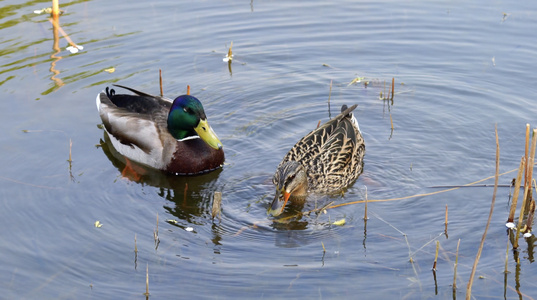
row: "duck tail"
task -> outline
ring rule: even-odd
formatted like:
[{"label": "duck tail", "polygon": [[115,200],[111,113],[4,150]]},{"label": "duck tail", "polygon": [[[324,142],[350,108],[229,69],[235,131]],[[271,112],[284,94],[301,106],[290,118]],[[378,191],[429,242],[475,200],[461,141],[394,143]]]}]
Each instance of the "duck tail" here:
[{"label": "duck tail", "polygon": [[346,118],[344,117],[350,118],[351,121],[358,129],[360,131],[359,125],[357,120],[353,114],[352,115],[352,111],[359,105],[355,104],[349,108],[348,106],[344,104],[341,108],[341,114],[337,117],[340,118]]},{"label": "duck tail", "polygon": [[112,84],[115,86],[123,88],[128,90],[140,96],[153,97],[155,97],[154,96],[131,88],[117,84]]}]

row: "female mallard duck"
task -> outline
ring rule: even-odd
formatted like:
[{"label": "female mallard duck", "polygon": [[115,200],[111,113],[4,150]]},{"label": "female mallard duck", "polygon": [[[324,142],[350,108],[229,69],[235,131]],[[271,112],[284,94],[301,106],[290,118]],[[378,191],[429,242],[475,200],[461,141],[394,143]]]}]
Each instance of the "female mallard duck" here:
[{"label": "female mallard duck", "polygon": [[311,132],[300,140],[287,154],[279,165],[273,178],[273,182],[276,187],[276,194],[268,213],[274,216],[281,215],[289,199],[293,201],[300,201],[304,200],[308,192],[321,193],[333,193],[341,190],[357,179],[363,170],[363,159],[365,152],[365,144],[357,122],[352,112],[358,105],[354,105],[348,109],[344,104],[341,109],[341,114]]},{"label": "female mallard duck", "polygon": [[182,95],[173,100],[147,94],[124,86],[115,85],[133,92],[137,95],[115,94],[115,90],[107,88],[97,96],[96,103],[101,119],[113,145],[117,151],[126,157],[138,162],[170,173],[186,175],[208,172],[221,167],[224,161],[224,155],[222,144],[208,123],[202,104],[197,98],[189,95]]}]

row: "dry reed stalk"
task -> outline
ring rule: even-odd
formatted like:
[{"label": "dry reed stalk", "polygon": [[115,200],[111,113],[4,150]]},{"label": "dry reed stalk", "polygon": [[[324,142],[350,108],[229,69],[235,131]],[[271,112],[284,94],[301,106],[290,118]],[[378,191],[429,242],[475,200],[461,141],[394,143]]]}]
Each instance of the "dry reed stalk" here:
[{"label": "dry reed stalk", "polygon": [[163,97],[163,92],[162,77],[162,72],[160,68],[159,71],[159,78],[160,92],[160,96]]},{"label": "dry reed stalk", "polygon": [[368,198],[367,191],[367,187],[365,187],[366,189],[365,200],[364,204],[365,202],[364,217],[364,221],[367,221],[368,219],[367,210]]},{"label": "dry reed stalk", "polygon": [[535,202],[533,199],[530,204],[530,206],[527,219],[526,220],[526,224],[525,233],[531,233],[532,229],[532,225],[534,217],[535,207]]},{"label": "dry reed stalk", "polygon": [[448,236],[447,230],[448,226],[448,206],[446,203],[445,212],[445,230],[444,234],[445,234],[447,238]]},{"label": "dry reed stalk", "polygon": [[437,260],[438,256],[439,248],[439,242],[437,239],[436,244],[436,248],[435,257],[432,270],[435,271],[436,271]]},{"label": "dry reed stalk", "polygon": [[60,12],[59,7],[59,0],[52,0],[52,15],[55,17],[59,16]]},{"label": "dry reed stalk", "polygon": [[190,95],[190,87],[191,86],[187,85],[187,95]]},{"label": "dry reed stalk", "polygon": [[[530,125],[528,122],[526,125],[525,145],[525,158],[527,163],[529,160],[528,154],[530,145],[529,143]],[[528,171],[530,167],[531,166],[526,165],[524,176],[524,184],[525,186],[528,182]]]},{"label": "dry reed stalk", "polygon": [[221,209],[222,193],[220,192],[214,192],[213,196],[212,215],[212,217],[213,221],[215,217],[218,216],[219,221],[220,219],[221,213]]},{"label": "dry reed stalk", "polygon": [[68,162],[70,162],[71,164],[72,160],[72,141],[70,138],[69,145],[69,157]]},{"label": "dry reed stalk", "polygon": [[454,268],[454,272],[453,287],[453,293],[455,294],[457,286],[456,288],[457,267],[458,263],[458,257],[460,242],[460,237],[457,244],[456,253]]},{"label": "dry reed stalk", "polygon": [[[531,188],[531,182],[532,178],[535,155],[537,139],[537,129],[533,129],[532,140],[530,155],[529,160],[527,166],[528,170],[527,177],[527,183]],[[530,187],[530,193],[526,196],[530,198],[528,200],[532,200],[532,191]]]},{"label": "dry reed stalk", "polygon": [[149,285],[148,267],[148,263],[146,266],[146,292],[143,294],[146,296],[146,300],[149,295],[148,287]]},{"label": "dry reed stalk", "polygon": [[392,82],[391,97],[391,101],[393,101],[394,95],[394,77],[392,77]]},{"label": "dry reed stalk", "polygon": [[319,128],[321,123],[321,120],[319,120],[316,128]]},{"label": "dry reed stalk", "polygon": [[523,203],[522,204],[519,215],[519,219],[517,225],[517,229],[514,237],[514,241],[513,248],[516,249],[518,248],[518,240],[521,229],[521,227],[523,220],[526,205],[526,201],[528,192],[528,186],[526,185],[524,189]]},{"label": "dry reed stalk", "polygon": [[478,262],[480,258],[484,244],[488,229],[492,218],[497,190],[499,177],[499,165],[500,151],[498,133],[497,129],[497,125],[495,125],[496,149],[496,164],[495,177],[495,181],[491,205],[487,222],[480,244],[474,263],[472,269],[466,292],[466,300],[471,300],[471,291],[474,278],[477,267]]},{"label": "dry reed stalk", "polygon": [[137,247],[137,236],[135,232],[134,242],[135,246],[134,248],[134,252],[137,253],[138,252]]},{"label": "dry reed stalk", "polygon": [[[514,239],[514,243],[513,248],[516,249],[518,248],[518,240],[521,229],[524,213],[527,207],[527,202],[532,199],[529,195],[531,192],[531,184],[526,184],[524,190],[524,196],[522,205],[520,211],[519,220],[517,226],[517,230]],[[535,149],[537,142],[537,129],[534,129],[533,132],[531,148],[529,160],[527,165],[532,167],[528,167],[528,178],[532,177]]]},{"label": "dry reed stalk", "polygon": [[80,47],[79,46],[73,42],[67,34],[62,28],[59,24],[58,20],[60,19],[57,17],[52,17],[54,18],[50,18],[49,20],[53,25],[62,35],[67,41],[70,45],[76,48]]},{"label": "dry reed stalk", "polygon": [[512,202],[509,215],[507,222],[511,224],[514,220],[514,217],[517,205],[521,183],[522,177],[522,175],[526,169],[526,158],[522,157],[520,162],[519,169],[516,180],[515,181],[515,190],[514,190]]},{"label": "dry reed stalk", "polygon": [[233,56],[232,51],[233,41],[231,41],[227,56],[228,57],[230,62],[232,61],[232,54]]}]

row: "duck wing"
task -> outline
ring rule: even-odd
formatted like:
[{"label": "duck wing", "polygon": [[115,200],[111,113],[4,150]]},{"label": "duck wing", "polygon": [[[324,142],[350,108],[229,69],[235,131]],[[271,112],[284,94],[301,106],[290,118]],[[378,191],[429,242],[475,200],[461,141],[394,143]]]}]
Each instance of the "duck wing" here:
[{"label": "duck wing", "polygon": [[[129,147],[135,150],[135,147],[146,153],[162,151],[165,142],[164,137],[171,136],[167,130],[166,120],[171,102],[163,98],[150,95],[129,88],[123,87],[137,94],[133,95],[115,94],[115,91],[107,88],[105,92],[101,92],[97,97],[97,104],[100,116],[107,132],[121,144]],[[136,160],[136,156],[126,154]]]},{"label": "duck wing", "polygon": [[328,139],[329,139],[340,125],[341,121],[348,116],[353,116],[349,114],[358,106],[354,105],[347,109],[347,108],[340,114],[333,119],[329,121],[312,131],[297,142],[291,150],[287,153],[282,162],[294,160],[295,161],[310,161],[319,154],[322,150],[323,145],[327,144]]},{"label": "duck wing", "polygon": [[308,165],[309,185],[312,190],[318,192],[324,192],[328,193],[337,191],[347,186],[357,179],[362,172],[363,166],[363,157],[365,153],[365,147],[362,135],[353,123],[349,118],[343,118],[338,124],[326,141],[321,147],[319,154],[310,161]]},{"label": "duck wing", "polygon": [[309,185],[310,190],[316,192],[333,192],[341,189],[354,181],[362,173],[363,157],[365,153],[365,147],[363,139],[356,122],[351,112],[358,106],[354,105],[348,108],[345,106],[342,107],[342,113],[313,131],[301,139],[287,154],[280,165],[284,162],[292,160],[300,162],[307,169]]}]

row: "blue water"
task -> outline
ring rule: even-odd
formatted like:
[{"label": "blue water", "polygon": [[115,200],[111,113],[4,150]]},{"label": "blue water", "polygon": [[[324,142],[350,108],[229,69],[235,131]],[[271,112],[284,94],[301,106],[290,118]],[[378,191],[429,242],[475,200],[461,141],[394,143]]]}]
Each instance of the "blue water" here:
[{"label": "blue water", "polygon": [[[60,24],[72,40],[85,48],[75,55],[68,52],[65,38],[59,38],[60,51],[53,50],[53,31],[47,15],[32,12],[50,5],[47,1],[20,3],[8,0],[0,3],[0,89],[3,95],[0,154],[0,292],[5,299],[144,298],[146,273],[148,267],[150,298],[277,298],[452,299],[454,253],[460,238],[457,296],[462,299],[490,207],[493,188],[468,188],[427,196],[368,204],[368,223],[363,223],[364,204],[348,205],[283,223],[273,222],[265,213],[274,191],[271,178],[279,162],[296,141],[337,112],[342,104],[359,104],[356,114],[366,142],[365,171],[343,196],[311,196],[304,210],[333,201],[337,204],[367,199],[392,199],[442,190],[431,186],[467,184],[495,174],[495,125],[500,138],[500,172],[515,170],[524,152],[525,123],[536,126],[534,101],[537,58],[537,5],[499,1],[453,2],[347,1],[223,2],[213,1],[189,2],[163,1],[129,3],[94,0],[62,2]],[[186,87],[203,102],[210,123],[223,142],[227,160],[223,170],[196,177],[171,177],[149,170],[138,181],[121,176],[125,162],[106,147],[94,96],[115,82],[157,95],[159,91],[158,69],[162,70],[164,94],[171,98],[186,92]],[[472,294],[479,299],[517,296],[517,286],[524,300],[537,297],[532,244],[521,240],[519,273],[510,250],[507,285],[503,275],[507,239],[504,225],[508,211],[509,188],[499,188],[492,222],[477,271]],[[211,202],[215,190],[222,193],[222,220],[211,219]],[[393,103],[378,98],[394,79],[396,92]],[[431,270],[437,238],[441,246],[435,283]],[[230,66],[222,60],[233,41],[234,60]],[[446,203],[449,208],[448,238],[443,235]],[[507,185],[516,173],[500,176],[500,183]],[[347,222],[341,227],[329,223],[342,218]],[[155,247],[157,216],[160,243]],[[356,77],[364,77],[359,83],[350,84]],[[73,162],[69,165],[69,140]],[[113,74],[103,71],[114,66]]]}]

